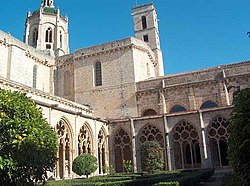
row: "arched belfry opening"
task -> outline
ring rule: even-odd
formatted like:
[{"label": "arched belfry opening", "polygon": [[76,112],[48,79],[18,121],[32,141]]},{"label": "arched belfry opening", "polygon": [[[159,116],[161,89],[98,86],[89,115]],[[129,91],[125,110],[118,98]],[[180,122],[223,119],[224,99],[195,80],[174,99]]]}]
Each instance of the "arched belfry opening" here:
[{"label": "arched belfry opening", "polygon": [[57,123],[56,127],[56,131],[58,135],[59,145],[58,152],[57,154],[58,160],[56,164],[56,178],[62,179],[71,177],[72,157],[72,134],[69,126],[70,126],[68,121],[64,118],[63,118]]},{"label": "arched belfry opening", "polygon": [[208,136],[210,144],[210,149],[213,166],[218,167],[224,166],[228,166],[229,164],[229,162],[227,158],[228,154],[228,140],[229,136],[228,129],[228,121],[224,118],[220,116],[219,116],[212,120],[213,121],[209,124],[208,131]]},{"label": "arched belfry opening", "polygon": [[184,120],[177,123],[172,132],[172,135],[174,143],[174,147],[175,167],[176,169],[180,169],[193,168],[201,167],[201,156],[200,149],[199,136],[197,131],[195,127],[190,123]]}]

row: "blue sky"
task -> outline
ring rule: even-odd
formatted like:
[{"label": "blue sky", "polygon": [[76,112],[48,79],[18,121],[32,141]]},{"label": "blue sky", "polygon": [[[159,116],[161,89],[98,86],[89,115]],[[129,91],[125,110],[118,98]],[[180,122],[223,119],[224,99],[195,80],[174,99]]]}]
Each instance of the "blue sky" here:
[{"label": "blue sky", "polygon": [[[165,74],[170,74],[188,71],[230,63],[249,60],[250,58],[250,39],[246,34],[250,29],[250,5],[249,0],[149,0],[137,0],[138,4],[144,4],[149,2],[153,2],[158,12],[161,46],[164,57]],[[133,30],[133,22],[131,14],[131,9],[135,4],[135,0],[108,0],[104,1],[98,0],[55,0],[55,7],[59,7],[63,15],[68,15],[69,19],[70,39],[70,48],[71,52],[77,49],[102,43],[117,40],[134,35]],[[28,10],[33,11],[39,7],[41,0],[14,0],[10,1],[4,1],[0,7],[0,29],[22,40],[24,31],[24,26],[26,14]]]}]

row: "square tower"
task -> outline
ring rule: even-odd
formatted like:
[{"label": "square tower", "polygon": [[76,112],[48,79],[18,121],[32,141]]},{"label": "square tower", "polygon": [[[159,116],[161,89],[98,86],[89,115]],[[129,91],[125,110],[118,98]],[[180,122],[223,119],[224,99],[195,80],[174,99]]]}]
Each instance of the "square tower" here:
[{"label": "square tower", "polygon": [[134,21],[134,27],[135,37],[138,39],[142,40],[147,43],[153,52],[154,52],[156,60],[155,72],[156,76],[164,76],[164,72],[163,61],[162,52],[160,46],[160,42],[158,24],[157,13],[153,4],[154,3],[149,3],[151,4],[147,4],[138,6],[132,8],[132,14]]}]

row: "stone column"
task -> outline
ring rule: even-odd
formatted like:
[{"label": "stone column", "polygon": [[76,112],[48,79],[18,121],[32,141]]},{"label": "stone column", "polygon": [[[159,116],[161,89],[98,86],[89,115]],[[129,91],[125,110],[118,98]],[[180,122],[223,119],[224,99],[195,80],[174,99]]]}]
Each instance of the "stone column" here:
[{"label": "stone column", "polygon": [[[59,169],[60,171],[60,166],[59,161],[60,163],[59,154],[59,150],[58,148],[57,155],[58,161],[56,163],[56,179],[60,179],[60,174]],[[60,143],[59,144],[60,146]]]},{"label": "stone column", "polygon": [[137,171],[137,165],[136,152],[136,148],[135,135],[134,120],[132,119],[130,119],[131,128],[132,144],[132,152],[133,150],[132,155],[133,167],[135,174]]},{"label": "stone column", "polygon": [[63,139],[62,149],[63,147],[62,152],[62,167],[61,165],[62,169],[62,178],[65,178],[65,139]]},{"label": "stone column", "polygon": [[167,120],[167,116],[164,116],[164,128],[165,132],[164,130],[165,133],[166,147],[167,156],[168,166],[169,171],[173,170],[171,158],[171,149],[170,144],[169,133]]},{"label": "stone column", "polygon": [[208,143],[205,131],[203,116],[201,110],[199,113],[200,122],[201,130],[202,145],[200,145],[201,147],[201,153],[202,167],[204,168],[208,167],[211,161],[210,156],[208,156],[207,143]]}]

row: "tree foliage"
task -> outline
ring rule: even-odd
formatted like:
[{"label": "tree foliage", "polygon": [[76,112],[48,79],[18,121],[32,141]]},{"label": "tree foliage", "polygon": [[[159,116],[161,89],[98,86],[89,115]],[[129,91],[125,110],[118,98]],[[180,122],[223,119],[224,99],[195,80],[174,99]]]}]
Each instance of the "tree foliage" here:
[{"label": "tree foliage", "polygon": [[35,103],[33,102],[22,93],[5,90],[0,89],[0,162],[0,185],[11,185],[22,184],[31,185],[37,181],[44,181],[47,176],[46,172],[53,170],[56,159],[57,145],[57,137],[55,132],[51,128],[41,114],[41,110],[37,108]]},{"label": "tree foliage", "polygon": [[155,141],[148,141],[143,144],[142,143],[141,150],[142,168],[143,171],[146,171],[150,173],[163,170],[164,165],[163,154],[163,149],[159,143]]},{"label": "tree foliage", "polygon": [[250,183],[250,157],[249,159],[250,151],[250,90],[249,88],[241,91],[236,95],[235,100],[236,98],[236,103],[232,113],[231,114],[229,125],[229,135],[230,133],[229,142],[229,155],[230,163],[232,166],[236,174],[240,179],[241,180],[243,185],[249,185]]},{"label": "tree foliage", "polygon": [[80,155],[74,159],[72,167],[73,172],[80,176],[85,175],[88,179],[88,176],[96,170],[98,166],[97,162],[97,158],[93,155],[89,154],[82,154]]}]

